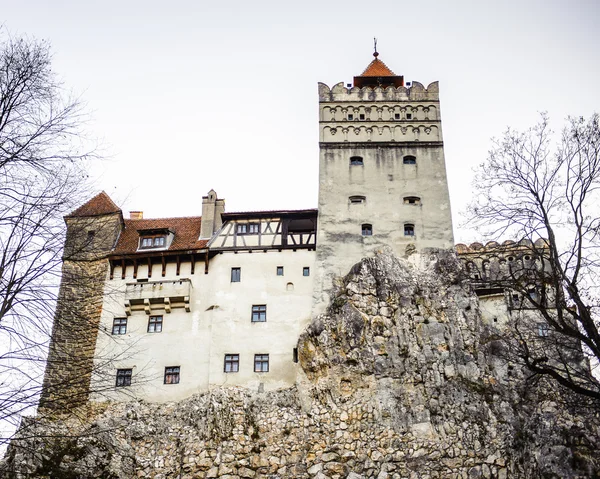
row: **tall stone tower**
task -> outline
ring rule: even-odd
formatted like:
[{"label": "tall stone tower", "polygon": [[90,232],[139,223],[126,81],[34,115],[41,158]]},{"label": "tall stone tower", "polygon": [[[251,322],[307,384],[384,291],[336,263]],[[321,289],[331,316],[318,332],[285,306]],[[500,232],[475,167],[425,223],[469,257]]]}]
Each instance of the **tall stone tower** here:
[{"label": "tall stone tower", "polygon": [[389,246],[400,256],[427,248],[453,248],[452,224],[442,137],[438,82],[433,82],[426,88],[420,83],[405,84],[403,76],[395,75],[374,52],[374,59],[360,76],[354,77],[354,85],[335,84],[332,88],[319,82],[319,122],[320,150],[317,258],[318,272],[315,301],[318,307],[327,302],[334,277],[346,274],[352,265],[385,245]]}]

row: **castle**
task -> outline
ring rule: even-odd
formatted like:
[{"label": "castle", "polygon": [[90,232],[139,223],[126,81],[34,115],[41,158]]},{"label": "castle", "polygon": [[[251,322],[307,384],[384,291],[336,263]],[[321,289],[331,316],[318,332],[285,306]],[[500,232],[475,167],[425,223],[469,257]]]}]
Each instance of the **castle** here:
[{"label": "castle", "polygon": [[354,263],[387,245],[399,256],[429,248],[453,248],[452,224],[443,146],[438,84],[407,83],[388,68],[375,51],[371,64],[351,84],[319,85],[319,209],[285,211],[225,212],[225,203],[213,189],[203,198],[201,217],[145,219],[142,212],[131,212],[128,219],[104,192],[99,194],[66,217],[67,231],[63,277],[41,404],[50,407],[67,391],[70,404],[105,398],[120,400],[135,396],[151,401],[178,400],[218,386],[240,385],[257,390],[271,390],[294,384],[298,370],[297,339],[313,317],[325,309],[336,278],[346,273]]}]

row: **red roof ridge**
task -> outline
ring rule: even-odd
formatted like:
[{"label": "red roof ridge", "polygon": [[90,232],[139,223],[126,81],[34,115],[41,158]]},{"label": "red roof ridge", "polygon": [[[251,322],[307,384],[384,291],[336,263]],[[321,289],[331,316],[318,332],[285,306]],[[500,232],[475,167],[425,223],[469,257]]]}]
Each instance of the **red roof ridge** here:
[{"label": "red roof ridge", "polygon": [[196,219],[200,219],[203,217],[199,216],[182,216],[180,217],[168,217],[146,218],[126,218],[126,221],[141,221],[139,222],[148,221],[154,221],[175,220],[183,220],[187,219],[191,220]]},{"label": "red roof ridge", "polygon": [[115,204],[105,191],[102,191],[65,217],[76,217],[97,216],[115,213],[122,213],[121,209]]}]

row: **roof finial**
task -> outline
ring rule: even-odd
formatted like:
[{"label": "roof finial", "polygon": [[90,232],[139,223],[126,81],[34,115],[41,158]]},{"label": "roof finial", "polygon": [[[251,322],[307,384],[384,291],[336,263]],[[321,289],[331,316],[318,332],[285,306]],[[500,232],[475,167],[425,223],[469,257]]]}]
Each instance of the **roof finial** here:
[{"label": "roof finial", "polygon": [[373,55],[376,59],[378,57],[379,53],[377,51],[377,40],[374,36],[374,51]]}]

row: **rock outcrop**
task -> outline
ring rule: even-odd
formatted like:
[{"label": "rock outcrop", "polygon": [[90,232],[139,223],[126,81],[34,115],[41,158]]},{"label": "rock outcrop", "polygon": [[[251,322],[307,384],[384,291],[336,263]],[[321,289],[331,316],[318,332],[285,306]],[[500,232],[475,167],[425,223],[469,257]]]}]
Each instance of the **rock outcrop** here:
[{"label": "rock outcrop", "polygon": [[533,381],[498,354],[493,332],[481,323],[478,300],[464,280],[455,256],[447,251],[400,260],[385,252],[359,262],[341,282],[327,313],[316,318],[299,339],[299,357],[303,372],[295,388],[263,393],[238,388],[218,389],[176,403],[150,404],[142,402],[92,404],[66,417],[28,419],[22,427],[19,438],[12,443],[4,463],[4,477],[119,478],[135,477],[172,478],[380,478],[569,478],[600,477],[600,423],[598,405],[589,404],[542,380]]}]

